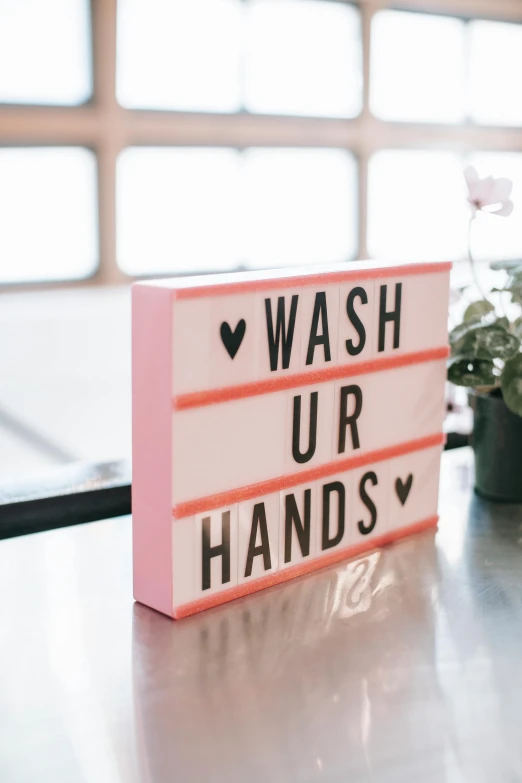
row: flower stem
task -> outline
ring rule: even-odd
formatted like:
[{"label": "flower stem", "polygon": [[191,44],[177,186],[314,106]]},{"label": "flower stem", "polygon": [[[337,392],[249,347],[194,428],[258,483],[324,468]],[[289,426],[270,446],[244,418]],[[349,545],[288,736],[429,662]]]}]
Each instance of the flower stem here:
[{"label": "flower stem", "polygon": [[471,270],[473,279],[477,289],[481,297],[486,301],[488,301],[485,295],[479,282],[476,268],[476,264],[472,254],[471,247],[471,231],[474,218],[470,217],[468,228],[468,259],[470,263]]}]

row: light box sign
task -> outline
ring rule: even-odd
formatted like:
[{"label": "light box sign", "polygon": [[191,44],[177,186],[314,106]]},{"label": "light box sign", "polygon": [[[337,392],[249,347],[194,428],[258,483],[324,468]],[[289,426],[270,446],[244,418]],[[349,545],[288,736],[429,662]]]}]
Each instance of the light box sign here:
[{"label": "light box sign", "polygon": [[133,478],[134,598],[177,619],[305,573],[437,524],[437,501],[443,418],[450,264],[377,265],[359,263],[328,268],[199,277],[140,283],[133,286]]}]

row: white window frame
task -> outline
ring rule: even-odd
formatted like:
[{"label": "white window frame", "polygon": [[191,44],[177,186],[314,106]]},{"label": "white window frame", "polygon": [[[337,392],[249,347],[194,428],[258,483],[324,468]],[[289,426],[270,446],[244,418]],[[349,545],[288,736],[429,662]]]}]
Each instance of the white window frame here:
[{"label": "white window frame", "polygon": [[0,106],[0,146],[82,145],[93,150],[97,157],[99,229],[99,267],[94,276],[87,280],[44,284],[49,287],[123,283],[133,280],[118,267],[116,259],[116,162],[121,150],[133,145],[160,146],[223,146],[240,148],[252,146],[310,146],[342,148],[353,152],[358,160],[358,258],[369,258],[366,245],[367,223],[367,183],[368,161],[375,152],[384,149],[449,149],[465,154],[473,150],[522,152],[522,128],[480,126],[469,121],[462,124],[444,125],[382,121],[372,115],[369,108],[370,34],[373,14],[384,9],[405,10],[522,23],[522,2],[518,0],[362,0],[345,0],[360,9],[362,21],[363,66],[363,101],[361,114],[353,119],[329,119],[254,115],[244,112],[236,114],[213,114],[125,109],[118,104],[116,97],[116,46],[117,0],[92,0],[93,76],[93,98],[88,104],[77,107]]}]

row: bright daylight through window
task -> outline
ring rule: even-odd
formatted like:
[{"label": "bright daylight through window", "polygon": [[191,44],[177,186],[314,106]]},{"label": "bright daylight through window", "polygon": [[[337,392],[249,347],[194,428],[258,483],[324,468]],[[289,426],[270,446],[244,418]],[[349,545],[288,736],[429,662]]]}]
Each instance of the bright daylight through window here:
[{"label": "bright daylight through window", "polygon": [[[517,83],[522,63],[522,17],[505,16],[502,2],[490,8],[499,18],[467,19],[462,0],[444,3],[445,14],[420,13],[422,3],[409,3],[409,9],[377,9],[370,0],[352,3],[341,0],[120,0],[91,5],[85,0],[0,0],[0,201],[6,225],[0,237],[0,282],[79,280],[98,274],[100,281],[117,282],[135,276],[266,267],[380,257],[405,259],[461,259],[465,254],[462,168],[472,162],[481,172],[511,176],[515,198],[521,183],[522,94]],[[522,258],[522,233],[514,220],[503,231],[491,216],[481,215],[476,229],[478,257]]]}]

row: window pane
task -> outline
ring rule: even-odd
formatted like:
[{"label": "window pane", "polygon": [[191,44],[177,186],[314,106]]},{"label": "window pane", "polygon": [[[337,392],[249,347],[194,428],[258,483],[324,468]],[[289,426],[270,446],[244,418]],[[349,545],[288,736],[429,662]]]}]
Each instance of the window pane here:
[{"label": "window pane", "polygon": [[521,85],[522,63],[522,25],[473,20],[470,24],[470,62],[471,106],[472,116],[477,122],[504,125],[522,125],[522,90]]},{"label": "window pane", "polygon": [[386,150],[371,157],[369,168],[368,231],[368,247],[372,256],[408,261],[451,259],[462,257],[466,249],[466,233],[469,213],[467,209],[462,160],[455,154],[443,152]]},{"label": "window pane", "polygon": [[96,187],[96,167],[94,155],[89,150],[78,148],[2,148],[0,152],[0,282],[78,279],[88,277],[98,266]]},{"label": "window pane", "polygon": [[310,0],[252,0],[247,4],[246,81],[246,107],[253,112],[318,116],[351,117],[359,113],[361,105],[361,89],[362,81],[359,12],[353,7],[345,4]]},{"label": "window pane", "polygon": [[382,11],[375,15],[372,25],[371,50],[371,85],[370,101],[372,113],[383,119],[401,121],[440,122],[456,122],[465,119],[465,91],[464,23],[460,20],[442,16],[392,11]]},{"label": "window pane", "polygon": [[133,148],[123,153],[118,164],[118,263],[130,275],[228,270],[241,266],[268,267],[349,260],[356,254],[356,166],[352,154],[337,150],[254,149],[241,153],[236,150],[180,148],[173,149]]},{"label": "window pane", "polygon": [[343,261],[353,258],[357,251],[356,200],[357,177],[355,160],[351,154],[340,150],[286,149],[255,149],[247,152],[245,162],[246,184],[245,213],[245,233],[246,255],[250,267],[267,267]]},{"label": "window pane", "polygon": [[75,105],[85,102],[90,97],[92,90],[89,0],[0,0],[0,103],[21,103]]},{"label": "window pane", "polygon": [[118,0],[118,39],[117,92],[119,103],[130,108],[147,108],[226,112],[239,109],[239,68],[241,0]]},{"label": "window pane", "polygon": [[512,199],[515,205],[515,211],[508,217],[501,217],[483,212],[478,213],[472,229],[472,247],[474,255],[477,259],[497,260],[514,259],[522,259],[522,223],[520,215],[522,208],[522,153],[483,152],[473,154],[466,163],[475,166],[480,177],[492,176],[497,177],[507,177],[513,181]]},{"label": "window pane", "polygon": [[218,271],[234,268],[239,262],[239,155],[234,150],[185,148],[131,148],[122,154],[118,163],[117,198],[117,253],[119,266],[130,274],[164,274],[195,271]]}]

